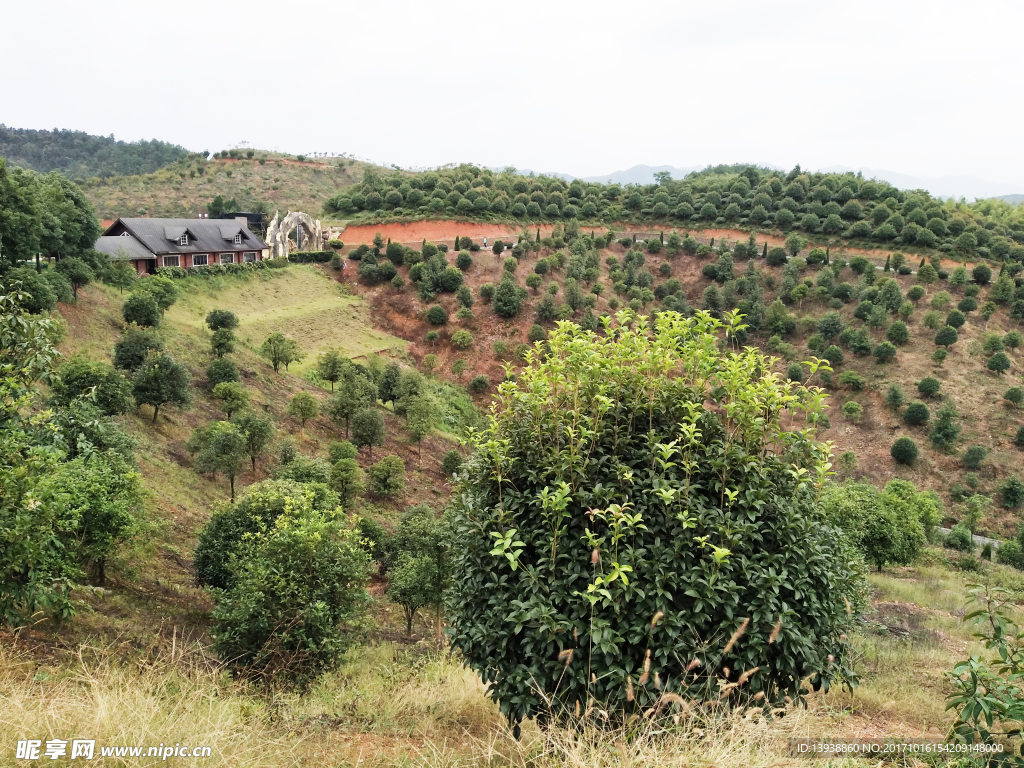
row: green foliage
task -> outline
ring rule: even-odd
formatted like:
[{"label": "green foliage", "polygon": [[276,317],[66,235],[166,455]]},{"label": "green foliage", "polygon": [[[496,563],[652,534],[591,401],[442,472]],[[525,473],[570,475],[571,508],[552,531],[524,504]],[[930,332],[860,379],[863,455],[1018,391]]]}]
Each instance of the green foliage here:
[{"label": "green foliage", "polygon": [[133,371],[141,367],[150,352],[162,352],[164,348],[163,342],[155,332],[150,330],[145,330],[136,326],[131,326],[114,346],[113,359],[114,367],[119,369]]},{"label": "green foliage", "polygon": [[301,360],[304,356],[297,341],[286,337],[281,332],[275,332],[266,338],[260,348],[260,354],[269,360],[276,374],[282,364],[287,370],[291,363]]},{"label": "green foliage", "polygon": [[386,438],[384,419],[380,412],[372,408],[366,408],[355,413],[352,418],[352,443],[360,448],[366,447],[372,459],[372,447],[383,445]]},{"label": "green foliage", "polygon": [[984,447],[976,445],[968,448],[963,455],[963,463],[966,468],[972,470],[978,470],[987,453]]},{"label": "green foliage", "polygon": [[213,397],[219,401],[221,408],[229,419],[235,413],[248,407],[250,400],[250,393],[240,384],[233,381],[227,381],[216,384],[212,391]]},{"label": "green foliage", "polygon": [[161,318],[159,307],[153,295],[146,292],[138,292],[131,295],[124,303],[122,310],[122,315],[126,323],[132,323],[142,327],[153,327],[158,326]]},{"label": "green foliage", "polygon": [[470,381],[469,388],[470,391],[475,394],[480,394],[487,390],[490,385],[489,379],[485,375],[481,374],[476,376]]},{"label": "green foliage", "polygon": [[352,522],[345,522],[339,511],[327,514],[314,509],[309,497],[287,501],[285,512],[271,525],[256,530],[230,562],[235,581],[229,590],[218,593],[212,632],[215,652],[240,676],[251,676],[306,688],[320,673],[334,667],[352,641],[351,630],[357,627],[370,600],[364,588],[370,573],[370,557],[359,545],[359,537]]},{"label": "green foliage", "polygon": [[1010,477],[1000,485],[999,490],[1002,506],[1008,509],[1018,509],[1024,502],[1024,483],[1017,477]]},{"label": "green foliage", "polygon": [[863,379],[856,371],[844,371],[839,377],[838,382],[840,386],[847,387],[853,391],[861,391],[865,385]]},{"label": "green foliage", "polygon": [[956,328],[949,325],[947,325],[938,331],[938,332],[934,340],[935,344],[947,348],[957,342],[959,338]]},{"label": "green foliage", "polygon": [[879,363],[884,363],[893,360],[896,356],[897,351],[895,346],[891,342],[888,341],[882,342],[875,347],[872,352],[873,355]]},{"label": "green foliage", "polygon": [[462,467],[463,463],[463,458],[461,453],[456,449],[452,449],[444,455],[441,466],[442,472],[447,476],[452,475]]},{"label": "green foliage", "polygon": [[76,398],[84,398],[94,403],[101,413],[108,415],[119,415],[127,413],[131,406],[131,385],[117,370],[104,363],[90,361],[84,358],[75,358],[60,367],[51,385],[51,406],[66,407]]},{"label": "green foliage", "polygon": [[957,415],[955,406],[952,401],[948,401],[939,409],[935,423],[929,437],[934,447],[939,450],[948,451],[952,449],[958,439],[960,430],[955,421]]},{"label": "green foliage", "polygon": [[990,357],[986,363],[987,368],[1001,375],[1011,368],[1011,362],[1007,355],[1003,352],[998,352]]},{"label": "green foliage", "polygon": [[518,287],[512,277],[507,272],[495,290],[492,304],[495,312],[498,316],[509,319],[517,316],[521,310],[525,296],[525,290]]},{"label": "green foliage", "polygon": [[230,329],[222,328],[215,331],[211,338],[211,350],[215,356],[219,358],[234,351],[235,336]]},{"label": "green foliage", "polygon": [[827,520],[844,531],[853,546],[861,550],[865,558],[880,571],[886,565],[907,565],[915,561],[926,542],[924,519],[934,526],[938,516],[934,503],[924,494],[918,494],[912,484],[894,480],[881,494],[872,486],[848,481],[841,485],[829,484],[823,493],[821,503]]},{"label": "green foliage", "polygon": [[354,457],[339,457],[332,465],[329,477],[329,486],[337,495],[342,505],[350,505],[364,489],[363,473]]},{"label": "green foliage", "polygon": [[917,445],[911,438],[904,436],[895,441],[890,450],[891,455],[898,463],[906,465],[912,465],[918,456],[919,452]]},{"label": "green foliage", "polygon": [[842,410],[844,416],[849,422],[858,423],[863,413],[863,407],[855,401],[849,401],[844,404]]},{"label": "green foliage", "polygon": [[1012,387],[1004,393],[1003,398],[1009,403],[1014,406],[1019,407],[1024,403],[1024,388],[1018,387]]},{"label": "green foliage", "polygon": [[440,305],[434,305],[427,311],[426,316],[427,322],[433,325],[443,325],[448,323],[448,314],[444,307]]},{"label": "green foliage", "polygon": [[886,393],[885,400],[885,404],[891,411],[899,411],[905,401],[905,397],[902,389],[899,384],[895,383],[890,385]]},{"label": "green foliage", "polygon": [[380,496],[391,496],[402,492],[405,488],[405,464],[398,456],[390,455],[382,458],[375,464],[371,465],[367,470],[372,492]]},{"label": "green foliage", "polygon": [[132,394],[137,406],[148,405],[153,407],[153,424],[157,421],[160,407],[170,404],[185,408],[191,404],[191,376],[185,366],[175,361],[167,353],[150,355],[136,371],[132,379]]},{"label": "green foliage", "polygon": [[900,321],[896,321],[891,324],[887,330],[886,335],[887,340],[897,345],[904,345],[909,341],[910,335],[906,324]]},{"label": "green foliage", "polygon": [[[692,699],[715,694],[708,682],[724,664],[737,672],[760,667],[747,683],[748,693],[763,692],[769,702],[800,695],[798,681],[807,676],[828,686],[848,664],[843,635],[849,624],[845,600],[861,605],[861,581],[841,535],[824,520],[815,502],[817,477],[823,472],[828,449],[804,432],[787,430],[778,419],[785,402],[803,402],[815,421],[822,402],[800,384],[780,381],[757,349],[720,353],[716,338],[723,325],[704,314],[688,319],[663,311],[652,329],[643,318],[630,327],[621,317],[613,338],[592,335],[568,323],[551,332],[551,355],[520,370],[516,382],[503,382],[490,426],[469,436],[475,450],[462,476],[453,511],[455,582],[449,602],[453,645],[489,683],[491,695],[512,723],[542,711],[561,717],[595,699],[618,719],[653,705],[660,696],[641,671],[657,672],[666,689]],[[708,648],[707,638],[728,638],[748,615],[753,621],[740,643]],[[730,406],[719,413],[705,409],[705,381],[715,381],[715,399]],[[776,591],[760,587],[770,571],[787,574]],[[802,610],[784,607],[799,580]],[[784,630],[769,653],[770,630],[781,619]],[[689,677],[684,670],[693,657],[703,662]],[[631,700],[627,678],[636,683]]]},{"label": "green foliage", "polygon": [[306,422],[316,418],[319,414],[319,400],[308,392],[300,392],[293,396],[288,405],[286,411],[287,414],[300,421],[301,427],[304,429]]},{"label": "green foliage", "polygon": [[389,583],[387,594],[392,601],[402,606],[405,614],[407,634],[411,634],[416,611],[431,605],[436,610],[438,632],[440,632],[440,611],[447,590],[453,578],[450,530],[444,521],[437,520],[429,507],[419,506],[409,509],[402,517],[398,527],[388,546],[391,563],[388,569]]},{"label": "green foliage", "polygon": [[239,375],[237,367],[234,362],[225,358],[212,361],[206,370],[206,376],[212,388],[221,383],[228,382],[235,382],[239,381]]},{"label": "green foliage", "polygon": [[973,552],[973,537],[970,528],[962,522],[955,525],[946,537],[944,544],[948,548],[963,552]]},{"label": "green foliage", "polygon": [[232,312],[228,310],[216,309],[209,312],[204,321],[212,333],[222,329],[233,330],[238,327],[239,323],[238,317]]},{"label": "green foliage", "polygon": [[451,341],[454,346],[459,349],[466,349],[472,344],[473,340],[472,334],[469,331],[462,329],[452,334]]},{"label": "green foliage", "polygon": [[159,309],[161,314],[176,302],[179,294],[179,290],[171,278],[160,275],[155,275],[139,280],[135,285],[135,295],[152,295]]},{"label": "green foliage", "polygon": [[935,377],[929,376],[916,383],[917,390],[920,394],[926,397],[933,397],[938,394],[941,388],[941,382]]},{"label": "green foliage", "polygon": [[789,381],[797,382],[798,383],[803,381],[804,377],[804,373],[803,366],[798,363],[793,363],[787,368],[786,377]]},{"label": "green foliage", "polygon": [[197,427],[186,445],[189,452],[193,455],[196,471],[205,474],[221,473],[230,481],[231,502],[235,501],[235,480],[240,471],[241,464],[245,456],[243,438],[235,425],[229,422],[218,421],[205,428]]},{"label": "green foliage", "polygon": [[903,414],[903,419],[906,424],[913,426],[919,426],[927,423],[930,417],[929,411],[926,405],[922,402],[918,401],[913,401],[906,409]]}]

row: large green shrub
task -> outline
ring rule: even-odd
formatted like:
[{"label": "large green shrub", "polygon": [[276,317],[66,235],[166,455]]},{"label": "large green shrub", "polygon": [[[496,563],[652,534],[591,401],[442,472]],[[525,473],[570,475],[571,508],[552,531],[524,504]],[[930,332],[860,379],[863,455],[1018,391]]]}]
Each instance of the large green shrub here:
[{"label": "large green shrub", "polygon": [[264,527],[271,527],[288,506],[298,504],[307,496],[312,496],[312,508],[326,512],[337,506],[337,497],[321,485],[302,485],[290,480],[267,480],[249,486],[244,497],[236,504],[226,505],[215,511],[200,532],[193,560],[197,583],[201,586],[225,589],[233,585],[232,559],[238,552],[246,535],[254,533]]},{"label": "large green shrub", "polygon": [[131,295],[124,303],[122,310],[122,316],[126,323],[133,323],[143,327],[153,327],[159,324],[161,317],[159,307],[153,295],[147,292],[140,292]]},{"label": "large green shrub", "polygon": [[61,366],[52,384],[51,405],[65,407],[75,398],[83,397],[93,402],[104,415],[118,415],[127,413],[131,405],[131,384],[121,373],[105,363],[91,361],[84,358],[76,358]]},{"label": "large green shrub", "polygon": [[238,675],[305,687],[321,673],[335,666],[354,639],[353,629],[370,601],[365,589],[371,566],[370,556],[359,545],[359,536],[353,521],[346,521],[339,510],[327,513],[315,510],[308,496],[290,504],[275,522],[246,539],[232,564],[235,581],[231,588],[218,594],[212,633],[215,651]]},{"label": "large green shrub", "polygon": [[399,456],[391,455],[382,457],[376,464],[370,466],[367,470],[371,489],[376,494],[382,496],[391,496],[405,490],[405,464]]},{"label": "large green shrub", "polygon": [[[454,507],[456,574],[450,605],[453,644],[490,687],[490,693],[512,723],[550,710],[558,717],[597,702],[617,719],[645,710],[667,692],[695,698],[719,695],[711,680],[721,675],[735,682],[747,671],[742,694],[762,692],[770,703],[801,695],[800,681],[811,675],[813,684],[849,681],[846,600],[859,604],[862,582],[843,534],[827,523],[815,499],[829,450],[808,432],[787,429],[786,402],[806,404],[812,422],[821,412],[813,393],[799,384],[778,379],[758,349],[720,352],[716,339],[724,324],[703,313],[689,319],[664,311],[652,327],[644,318],[628,326],[622,314],[613,334],[603,338],[566,323],[551,333],[549,357],[535,360],[502,385],[491,425],[471,438],[476,450],[463,471]],[[725,651],[726,641],[742,624],[747,632]],[[773,627],[781,620],[781,634],[770,644]],[[722,409],[704,406],[711,395]]]},{"label": "large green shrub", "polygon": [[880,571],[886,565],[906,565],[913,562],[926,542],[924,517],[933,526],[940,518],[934,504],[923,494],[918,494],[911,484],[895,480],[881,494],[873,486],[852,482],[828,486],[822,495],[822,505],[829,521],[844,530],[853,545],[861,550],[865,558]]}]

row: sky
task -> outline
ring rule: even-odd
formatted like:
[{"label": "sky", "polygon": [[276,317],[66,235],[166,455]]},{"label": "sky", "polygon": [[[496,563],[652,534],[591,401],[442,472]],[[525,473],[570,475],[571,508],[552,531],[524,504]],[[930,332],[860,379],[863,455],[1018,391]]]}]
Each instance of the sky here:
[{"label": "sky", "polygon": [[297,153],[340,153],[408,168],[463,162],[592,176],[639,164],[689,166],[747,161],[785,168],[870,167],[919,177],[974,176],[1024,193],[1024,99],[1024,67],[1019,58],[1024,3],[992,1],[749,2],[520,0],[516,2],[391,0],[293,0],[289,2],[190,0],[154,2],[37,0],[6,5],[0,60],[0,122],[12,127],[73,129],[130,140],[156,138],[211,152],[240,145]]}]

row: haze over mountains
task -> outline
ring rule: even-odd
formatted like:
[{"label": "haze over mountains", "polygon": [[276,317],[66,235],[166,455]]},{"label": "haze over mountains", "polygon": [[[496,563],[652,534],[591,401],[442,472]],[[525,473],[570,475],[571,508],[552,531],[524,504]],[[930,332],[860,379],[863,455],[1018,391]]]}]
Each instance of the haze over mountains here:
[{"label": "haze over mountains", "polygon": [[[924,189],[936,197],[957,199],[963,197],[969,200],[992,198],[998,198],[1014,204],[1024,201],[1024,185],[990,180],[968,175],[953,175],[924,178],[882,169],[864,167],[858,168],[837,165],[815,169],[820,172],[861,172],[865,178],[874,178],[889,182],[899,189]],[[701,170],[703,166],[678,167],[669,165],[651,166],[642,164],[607,174],[581,177],[582,181],[623,184],[654,184],[654,173],[668,171],[674,179],[680,179],[692,171]],[[559,177],[569,181],[578,177],[558,172],[549,172],[544,175]]]}]

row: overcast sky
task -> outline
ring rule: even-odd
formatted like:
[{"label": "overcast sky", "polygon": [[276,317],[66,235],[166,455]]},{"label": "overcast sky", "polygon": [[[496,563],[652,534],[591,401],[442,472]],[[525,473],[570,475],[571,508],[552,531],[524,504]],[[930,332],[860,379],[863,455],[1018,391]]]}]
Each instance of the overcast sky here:
[{"label": "overcast sky", "polygon": [[638,164],[687,166],[751,161],[785,167],[865,166],[919,176],[971,175],[1024,188],[1024,66],[1020,52],[1024,4],[998,1],[888,0],[857,2],[644,2],[391,0],[181,1],[37,0],[4,4],[0,121],[12,127],[69,128],[126,139],[157,138],[212,152],[239,144],[298,153],[341,152],[411,168],[463,161],[593,176]]}]

